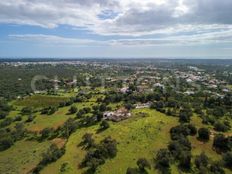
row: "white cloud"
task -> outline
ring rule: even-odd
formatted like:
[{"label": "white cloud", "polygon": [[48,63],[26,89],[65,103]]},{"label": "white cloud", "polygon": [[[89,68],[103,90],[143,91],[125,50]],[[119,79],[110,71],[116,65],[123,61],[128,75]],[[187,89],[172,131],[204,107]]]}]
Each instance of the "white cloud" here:
[{"label": "white cloud", "polygon": [[39,26],[49,28],[54,28],[60,25],[69,25],[73,27],[81,27],[96,34],[103,35],[117,35],[138,36],[154,34],[174,34],[184,32],[191,32],[195,33],[200,32],[207,32],[211,34],[212,30],[220,29],[229,31],[232,27],[232,0],[146,0],[65,0],[0,0],[0,23],[10,23]]},{"label": "white cloud", "polygon": [[197,34],[183,35],[167,36],[159,38],[134,38],[118,39],[102,41],[97,40],[85,39],[70,38],[57,36],[53,35],[33,34],[26,34],[22,35],[14,34],[9,35],[9,37],[13,40],[18,40],[22,41],[35,43],[37,44],[55,46],[59,45],[60,46],[77,46],[75,47],[84,46],[142,46],[166,46],[174,46],[184,46],[197,45],[217,43],[232,43],[232,29],[228,30],[220,31],[216,31],[209,33],[199,33]]},{"label": "white cloud", "polygon": [[62,37],[53,35],[35,34],[22,34],[24,35],[16,34],[12,34],[8,37],[14,40],[18,40],[23,41],[30,42],[38,44],[45,44],[65,46],[84,46],[89,45],[87,46],[96,45],[103,45],[104,43],[104,42],[88,39],[79,39]]}]

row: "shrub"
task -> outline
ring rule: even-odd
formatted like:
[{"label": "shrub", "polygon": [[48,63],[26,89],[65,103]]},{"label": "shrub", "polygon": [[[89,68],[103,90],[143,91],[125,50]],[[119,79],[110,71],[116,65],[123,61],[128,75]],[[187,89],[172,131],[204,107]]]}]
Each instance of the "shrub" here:
[{"label": "shrub", "polygon": [[217,162],[213,162],[210,166],[209,168],[210,172],[212,172],[214,174],[225,174],[225,172],[221,166],[221,164]]},{"label": "shrub", "polygon": [[21,121],[22,119],[22,117],[20,116],[16,116],[14,119],[14,121]]},{"label": "shrub", "polygon": [[26,121],[27,122],[32,122],[33,121],[35,117],[33,115],[29,115]]},{"label": "shrub", "polygon": [[94,140],[92,136],[93,136],[93,134],[87,133],[82,136],[82,140],[81,145],[85,146],[86,149],[90,148],[94,146],[95,146],[95,144]]},{"label": "shrub", "polygon": [[180,154],[179,161],[179,166],[182,168],[186,169],[190,169],[191,167],[191,153],[187,151],[188,152],[184,151]]},{"label": "shrub", "polygon": [[139,174],[139,170],[138,172],[137,168],[133,168],[129,167],[126,172],[126,174]]},{"label": "shrub", "polygon": [[193,135],[192,136],[196,134],[197,132],[197,130],[195,126],[191,124],[187,124],[183,125],[184,124],[180,125],[179,125],[175,127],[172,127],[170,130],[171,138],[172,140],[176,140],[180,138],[179,137],[183,136],[185,137],[189,135]]},{"label": "shrub", "polygon": [[195,164],[198,169],[200,169],[202,167],[207,167],[208,165],[208,157],[204,154],[206,153],[201,153],[200,155],[196,156],[195,160]]},{"label": "shrub", "polygon": [[170,166],[171,155],[169,151],[166,149],[160,149],[157,154],[155,158],[156,168],[162,172],[167,171],[169,170]]},{"label": "shrub", "polygon": [[75,106],[71,106],[69,110],[69,114],[75,114],[77,111],[77,107]]},{"label": "shrub", "polygon": [[206,128],[200,128],[198,131],[198,135],[199,139],[204,141],[208,141],[210,136],[210,131]]},{"label": "shrub", "polygon": [[223,151],[221,152],[226,152],[230,150],[231,150],[231,146],[232,142],[231,137],[228,138],[226,137],[222,134],[219,134],[214,137],[213,146],[215,148],[218,150]]},{"label": "shrub", "polygon": [[32,114],[33,111],[32,108],[28,107],[24,107],[23,109],[22,107],[21,113],[24,115],[28,115]]},{"label": "shrub", "polygon": [[2,119],[6,118],[7,114],[6,112],[0,111],[0,119]]},{"label": "shrub", "polygon": [[219,121],[217,121],[214,125],[214,129],[217,131],[224,132],[228,131],[230,128],[230,127],[223,123]]},{"label": "shrub", "polygon": [[0,128],[2,128],[10,125],[12,122],[13,121],[12,118],[5,118],[0,124]]},{"label": "shrub", "polygon": [[190,135],[193,136],[197,134],[197,128],[192,124],[188,124],[187,126],[190,131]]},{"label": "shrub", "polygon": [[109,123],[105,120],[103,120],[100,125],[100,130],[105,130],[109,128],[110,127]]},{"label": "shrub", "polygon": [[35,169],[34,169],[32,173],[39,173],[46,165],[56,161],[64,154],[65,150],[63,149],[64,148],[60,149],[54,144],[52,144],[47,151],[47,152],[42,154],[42,159]]},{"label": "shrub", "polygon": [[151,167],[148,161],[144,158],[141,158],[137,160],[137,165],[140,171],[145,171],[145,168],[149,168],[150,170]]},{"label": "shrub", "polygon": [[81,166],[90,168],[88,170],[92,172],[95,172],[99,165],[101,165],[106,162],[104,161],[107,159],[115,157],[117,152],[117,148],[116,146],[117,144],[115,140],[111,139],[111,137],[108,137],[106,138],[100,142],[100,144],[95,146],[95,149],[90,149],[92,150],[88,151],[83,161],[82,160]]},{"label": "shrub", "polygon": [[224,154],[223,155],[223,162],[225,167],[230,168],[232,169],[232,152],[228,152]]},{"label": "shrub", "polygon": [[43,140],[49,137],[51,134],[53,130],[50,128],[45,128],[40,132],[41,134],[41,139]]},{"label": "shrub", "polygon": [[9,136],[5,137],[0,139],[0,151],[3,151],[11,147],[14,143],[13,139]]}]

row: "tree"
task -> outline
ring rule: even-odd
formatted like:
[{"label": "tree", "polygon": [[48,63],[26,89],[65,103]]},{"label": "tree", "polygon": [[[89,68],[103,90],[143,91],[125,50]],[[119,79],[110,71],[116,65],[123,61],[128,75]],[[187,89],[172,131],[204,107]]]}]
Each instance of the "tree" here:
[{"label": "tree", "polygon": [[2,119],[6,118],[7,114],[6,112],[0,111],[0,119]]},{"label": "tree", "polygon": [[189,123],[190,122],[190,118],[188,114],[184,112],[180,112],[179,117],[179,122],[184,123]]},{"label": "tree", "polygon": [[124,105],[126,109],[130,110],[134,108],[133,104],[132,104],[128,102],[129,103],[127,103]]},{"label": "tree", "polygon": [[190,132],[190,135],[195,136],[197,133],[197,128],[192,124],[188,124],[187,126]]},{"label": "tree", "polygon": [[140,171],[145,171],[145,168],[149,168],[150,170],[151,166],[150,163],[146,160],[148,159],[143,158],[141,158],[137,160],[137,165]]},{"label": "tree", "polygon": [[50,115],[54,114],[57,110],[57,108],[55,107],[50,107],[47,114]]},{"label": "tree", "polygon": [[22,119],[22,117],[20,116],[15,116],[14,121],[21,121]]},{"label": "tree", "polygon": [[41,132],[41,138],[42,140],[48,138],[50,135],[52,131],[52,129],[50,128],[44,128]]},{"label": "tree", "polygon": [[33,111],[32,108],[28,107],[24,107],[23,109],[22,107],[21,113],[24,115],[28,115],[32,114]]},{"label": "tree", "polygon": [[214,125],[214,129],[217,131],[224,132],[228,131],[230,128],[229,124],[228,126],[225,124],[219,121],[217,121]]},{"label": "tree", "polygon": [[225,172],[222,167],[220,163],[218,162],[212,162],[214,163],[210,164],[209,170],[214,174],[225,174]]},{"label": "tree", "polygon": [[69,110],[69,114],[75,114],[77,111],[77,107],[75,106],[71,106]]},{"label": "tree", "polygon": [[137,169],[138,168],[133,168],[129,167],[126,172],[126,174],[139,174],[139,173]]},{"label": "tree", "polygon": [[180,110],[179,117],[179,121],[182,123],[186,123],[190,122],[190,119],[193,114],[191,109],[187,107],[183,108],[185,109]]},{"label": "tree", "polygon": [[232,169],[232,152],[228,152],[224,154],[223,155],[223,162],[225,167]]},{"label": "tree", "polygon": [[39,173],[44,167],[45,166],[48,164],[56,161],[64,154],[65,150],[62,148],[60,149],[56,146],[58,145],[52,144],[47,151],[47,152],[42,154],[42,159],[35,169],[34,169],[32,173]]},{"label": "tree", "polygon": [[4,137],[0,139],[0,151],[3,151],[11,147],[14,143],[13,139],[11,138],[13,137],[8,136],[6,137]]},{"label": "tree", "polygon": [[26,121],[27,122],[32,122],[33,121],[35,117],[33,115],[29,115]]},{"label": "tree", "polygon": [[208,165],[208,160],[209,160],[207,156],[206,157],[205,153],[201,153],[200,155],[196,156],[195,160],[195,164],[198,169],[200,169],[202,167],[207,167]]},{"label": "tree", "polygon": [[162,172],[164,172],[169,171],[170,165],[171,156],[170,152],[166,149],[160,149],[157,154],[155,158],[156,166],[156,168],[160,170]]},{"label": "tree", "polygon": [[95,142],[92,136],[93,136],[93,134],[87,133],[83,135],[81,144],[85,146],[86,149],[90,148],[94,146],[95,146]]},{"label": "tree", "polygon": [[[110,138],[112,137],[107,137],[101,141],[100,144],[95,145],[95,146],[88,151],[84,159],[81,164],[82,167],[87,167],[89,168],[88,171],[94,173],[99,165],[101,165],[106,162],[104,161],[107,159],[115,157],[117,152],[117,146],[116,148],[117,142],[114,140]],[[91,135],[87,135],[84,137],[82,138],[86,139],[87,137],[91,137]],[[88,139],[90,138],[87,138]]]},{"label": "tree", "polygon": [[105,120],[103,120],[100,125],[100,130],[105,130],[109,128],[110,127],[109,123]]},{"label": "tree", "polygon": [[182,168],[186,169],[190,169],[191,167],[191,153],[187,151],[182,151],[179,157],[179,166]]},{"label": "tree", "polygon": [[223,135],[223,134],[219,134],[214,137],[213,146],[215,149],[223,152],[227,152],[227,151],[231,150],[231,138],[228,138]]},{"label": "tree", "polygon": [[198,135],[199,139],[204,141],[208,141],[210,136],[210,132],[209,129],[205,128],[200,128],[198,131]]}]

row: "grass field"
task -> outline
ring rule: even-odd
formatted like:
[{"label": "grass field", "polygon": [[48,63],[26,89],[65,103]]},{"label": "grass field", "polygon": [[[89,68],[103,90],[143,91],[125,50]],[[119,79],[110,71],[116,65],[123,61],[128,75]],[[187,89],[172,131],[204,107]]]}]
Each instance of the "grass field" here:
[{"label": "grass field", "polygon": [[[74,174],[78,173],[82,173],[85,169],[78,169],[78,165],[84,157],[86,152],[81,148],[77,146],[81,141],[81,137],[86,133],[93,133],[94,137],[97,142],[101,140],[105,137],[110,136],[118,141],[118,151],[117,155],[113,160],[109,160],[102,166],[98,169],[97,173],[105,174],[110,172],[112,174],[124,174],[128,167],[134,167],[136,164],[136,160],[141,157],[144,157],[148,159],[152,162],[152,160],[155,154],[160,148],[164,148],[170,140],[169,135],[169,129],[173,126],[177,125],[178,123],[176,118],[166,116],[153,110],[147,109],[142,109],[138,110],[133,110],[133,117],[127,120],[123,121],[119,123],[111,123],[110,128],[103,132],[99,134],[96,133],[98,126],[93,126],[89,128],[83,128],[75,132],[69,139],[66,145],[66,152],[64,156],[56,162],[52,164],[47,166],[41,173],[45,174],[52,173],[59,173],[60,166],[64,163],[68,163],[66,173]],[[149,114],[145,118],[140,116],[139,112],[143,112]],[[155,173],[153,170],[148,173]]]},{"label": "grass field", "polygon": [[39,142],[29,141],[19,141],[9,149],[0,153],[0,173],[3,174],[26,174],[38,164],[41,159],[41,154],[45,152],[49,146],[50,144],[49,142],[37,143]]},{"label": "grass field", "polygon": [[39,108],[51,106],[58,106],[60,102],[65,101],[66,101],[70,98],[68,97],[53,96],[41,95],[32,95],[34,96],[30,96],[25,98],[21,100],[16,100],[16,101],[12,103],[17,106],[25,106],[35,108]]},{"label": "grass field", "polygon": [[[82,161],[86,153],[87,152],[77,145],[82,141],[82,136],[86,133],[94,133],[94,139],[98,142],[108,136],[110,136],[118,142],[117,146],[118,150],[117,156],[111,160],[107,160],[105,164],[99,167],[96,173],[101,174],[108,174],[110,170],[110,174],[125,174],[128,167],[136,167],[136,161],[140,158],[145,158],[149,160],[151,164],[154,164],[153,158],[159,149],[166,148],[170,140],[170,128],[179,124],[178,119],[179,118],[167,116],[161,113],[151,109],[134,109],[132,112],[132,117],[121,122],[116,123],[110,122],[110,128],[101,133],[97,133],[99,125],[79,129],[69,137],[65,147],[66,151],[64,155],[57,161],[47,166],[42,170],[41,174],[60,173],[61,164],[67,163],[64,174],[80,174],[87,170],[78,168],[78,164]],[[0,153],[0,173],[20,173],[25,173],[32,169],[41,160],[41,153],[47,149],[50,143],[46,142],[40,143],[32,141],[19,141],[9,149]],[[61,108],[52,115],[42,115],[38,112],[34,114],[36,117],[33,122],[25,123],[25,127],[29,130],[38,132],[47,127],[56,129],[59,126],[63,125],[68,118],[74,118],[75,114],[71,115],[67,114],[70,106]],[[13,118],[20,113],[20,109],[23,105],[38,108],[46,105],[55,105],[64,100],[69,99],[66,97],[36,96],[29,97],[21,101],[17,101],[13,104],[17,104],[17,110],[11,112],[9,117]],[[193,158],[203,152],[213,160],[216,161],[221,159],[221,155],[217,154],[212,148],[213,139],[212,135],[208,143],[203,143],[197,139],[197,135],[193,137],[188,137],[192,145],[192,152]],[[96,104],[96,95],[87,102],[85,102],[72,104],[78,108],[78,110],[84,107],[91,107]],[[198,129],[202,127],[208,127],[212,130],[212,126],[207,126],[203,124],[201,118],[195,115],[191,119],[191,121]],[[176,174],[180,173],[176,165],[171,166],[172,173]],[[118,103],[116,104],[110,104],[113,110],[123,103]],[[148,171],[149,174],[158,173],[153,167],[152,169]],[[64,141],[59,139],[53,140],[59,144],[64,144]],[[14,122],[8,127],[12,127],[16,123]],[[23,120],[24,122],[27,116],[23,116]],[[226,173],[231,173],[227,169]]]},{"label": "grass field", "polygon": [[[189,139],[191,143],[192,147],[192,155],[195,156],[201,154],[203,152],[211,159],[215,161],[216,161],[221,159],[221,155],[217,154],[212,148],[213,142],[213,136],[211,136],[209,141],[204,143],[198,140],[197,137],[198,136],[191,137],[190,135]],[[212,126],[207,126],[203,124],[201,118],[195,115],[194,115],[191,120],[192,120],[191,123],[193,123],[196,127],[198,129],[204,127],[211,129],[212,129]]]},{"label": "grass field", "polygon": [[28,123],[27,122],[26,127],[28,130],[37,132],[40,131],[45,128],[53,128],[55,129],[64,124],[64,123],[68,118],[72,118],[76,116],[74,115],[67,115],[68,111],[68,109],[67,107],[59,109],[59,110],[55,113],[51,115],[44,115],[38,114],[33,121],[34,122]]}]

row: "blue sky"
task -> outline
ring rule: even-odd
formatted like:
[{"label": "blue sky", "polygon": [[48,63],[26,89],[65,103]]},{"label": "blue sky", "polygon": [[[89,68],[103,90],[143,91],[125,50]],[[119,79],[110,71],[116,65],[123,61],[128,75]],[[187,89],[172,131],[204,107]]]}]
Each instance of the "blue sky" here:
[{"label": "blue sky", "polygon": [[48,1],[42,0],[33,1],[29,0],[2,0],[0,3],[0,57],[54,57],[71,58],[94,57],[133,58],[133,57],[160,58],[164,57],[171,58],[232,58],[232,0],[226,0],[142,0],[79,0],[52,0]]}]

